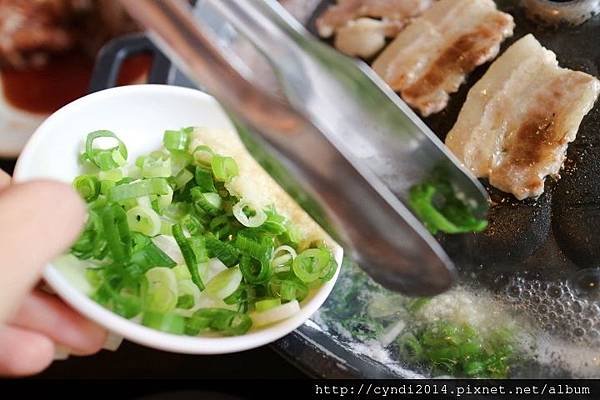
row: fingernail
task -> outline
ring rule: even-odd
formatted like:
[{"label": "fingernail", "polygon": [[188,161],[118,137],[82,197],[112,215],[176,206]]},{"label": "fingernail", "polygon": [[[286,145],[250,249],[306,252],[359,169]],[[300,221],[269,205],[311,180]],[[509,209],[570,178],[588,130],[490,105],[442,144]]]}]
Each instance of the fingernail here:
[{"label": "fingernail", "polygon": [[56,346],[55,344],[55,351],[54,355],[53,360],[57,361],[60,360],[64,360],[68,359],[71,353],[69,349],[65,346],[57,344]]},{"label": "fingernail", "polygon": [[112,332],[109,332],[107,336],[106,340],[102,348],[105,350],[112,351],[116,351],[120,346],[123,341],[124,338],[121,336]]}]

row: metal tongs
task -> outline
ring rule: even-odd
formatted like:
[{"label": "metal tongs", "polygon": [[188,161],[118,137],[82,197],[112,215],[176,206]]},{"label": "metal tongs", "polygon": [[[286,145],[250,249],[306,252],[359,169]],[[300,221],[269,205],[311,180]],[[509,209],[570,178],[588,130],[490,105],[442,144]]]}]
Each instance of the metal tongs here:
[{"label": "metal tongs", "polygon": [[[443,165],[452,184],[483,215],[487,209],[487,196],[481,185],[463,169],[428,128],[365,64],[353,61],[316,40],[274,0],[201,0],[203,9],[195,20],[188,4],[182,0],[121,0],[131,15],[149,30],[152,39],[180,69],[218,99],[226,109],[251,128],[269,149],[322,205],[341,235],[340,239],[365,271],[386,287],[411,295],[433,295],[448,289],[454,280],[455,271],[451,261],[437,242],[405,206],[410,187],[427,177],[434,166]],[[253,71],[243,63],[243,58],[219,45],[223,38],[210,27],[228,26],[244,37],[268,62],[282,89],[278,96],[253,82]]]}]

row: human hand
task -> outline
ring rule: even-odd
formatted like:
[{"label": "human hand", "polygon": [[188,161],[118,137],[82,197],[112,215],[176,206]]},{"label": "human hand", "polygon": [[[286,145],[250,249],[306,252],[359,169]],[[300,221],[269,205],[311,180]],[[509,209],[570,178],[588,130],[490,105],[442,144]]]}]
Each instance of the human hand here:
[{"label": "human hand", "polygon": [[79,234],[85,218],[85,208],[77,194],[65,184],[48,181],[40,181],[11,185],[9,176],[0,170],[0,361],[0,376],[18,376],[34,374],[46,368],[53,361],[56,345],[64,346],[74,354],[83,355],[95,353],[101,348],[106,339],[106,331],[79,315],[56,297],[33,288],[40,276],[41,270],[48,262],[66,250]]}]

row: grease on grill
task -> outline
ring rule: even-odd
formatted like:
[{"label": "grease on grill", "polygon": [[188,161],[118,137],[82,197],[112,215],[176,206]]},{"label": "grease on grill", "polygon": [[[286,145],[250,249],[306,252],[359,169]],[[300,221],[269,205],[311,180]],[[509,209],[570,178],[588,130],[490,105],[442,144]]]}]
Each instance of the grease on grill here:
[{"label": "grease on grill", "polygon": [[576,25],[580,25],[592,17],[600,12],[600,3],[596,0],[523,0],[522,4],[526,11],[528,17],[537,22],[554,26],[561,24]]},{"label": "grease on grill", "polygon": [[[587,141],[597,142],[598,137],[587,137],[568,156],[575,161],[564,171],[562,179],[558,182],[553,201],[553,231],[562,252],[580,267],[592,267],[597,266],[600,259],[600,187],[598,180],[600,173],[600,147],[586,145]],[[594,122],[598,122],[597,115]],[[594,114],[599,114],[597,109]]]},{"label": "grease on grill", "polygon": [[468,271],[476,268],[485,273],[486,268],[494,267],[494,274],[500,270],[512,269],[519,270],[519,266],[522,261],[531,255],[544,244],[550,230],[551,206],[551,193],[545,193],[536,200],[517,201],[510,196],[492,188],[489,188],[493,205],[490,209],[488,216],[489,225],[487,229],[481,233],[442,237],[442,244],[450,256],[463,271]]}]

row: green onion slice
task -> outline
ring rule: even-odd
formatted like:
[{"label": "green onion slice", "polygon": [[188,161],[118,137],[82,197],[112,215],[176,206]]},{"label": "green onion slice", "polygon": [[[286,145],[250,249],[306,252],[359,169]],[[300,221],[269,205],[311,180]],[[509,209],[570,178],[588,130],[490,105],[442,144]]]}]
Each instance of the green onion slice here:
[{"label": "green onion slice", "polygon": [[275,297],[280,297],[284,301],[296,300],[301,301],[308,295],[308,287],[296,278],[292,279],[281,278],[276,276],[271,279],[268,284],[268,289],[270,294]]},{"label": "green onion slice", "polygon": [[[84,155],[86,159],[93,163],[99,168],[104,171],[110,170],[124,165],[128,156],[126,145],[112,132],[107,130],[98,130],[88,134],[86,141]],[[98,149],[94,148],[94,142],[100,138],[111,138],[117,140],[117,145],[111,148],[105,149]]]},{"label": "green onion slice", "polygon": [[269,299],[264,299],[256,302],[255,305],[255,310],[258,312],[263,312],[281,305],[281,299],[279,298],[267,298]]},{"label": "green onion slice", "polygon": [[229,243],[220,240],[216,238],[211,234],[207,234],[205,237],[207,252],[208,250],[208,256],[212,258],[218,258],[222,262],[228,267],[231,267],[237,264],[240,256],[240,252],[233,246]]},{"label": "green onion slice", "polygon": [[173,130],[165,130],[163,137],[163,144],[166,149],[170,151],[185,151],[187,150],[190,138],[189,130],[182,129],[177,131]]},{"label": "green onion slice", "polygon": [[245,333],[252,327],[252,321],[248,315],[230,310],[215,308],[207,308],[196,311],[188,321],[186,325],[186,333],[192,335],[196,335],[202,332],[211,331],[215,331],[226,336],[240,335]]},{"label": "green onion slice", "polygon": [[175,274],[171,268],[160,267],[156,267],[147,271],[145,274],[147,280],[148,286],[144,301],[144,306],[146,309],[162,313],[166,313],[173,310],[177,303],[178,295],[177,282]]},{"label": "green onion slice", "polygon": [[179,172],[175,178],[175,185],[176,189],[180,189],[184,187],[193,179],[194,179],[194,175],[189,170],[184,168]]},{"label": "green onion slice", "polygon": [[195,283],[189,279],[185,279],[177,281],[178,293],[178,299],[177,303],[176,308],[174,312],[188,317],[192,315],[200,306],[199,301],[200,303],[201,293],[199,289]]},{"label": "green onion slice", "polygon": [[205,166],[210,166],[213,158],[215,154],[211,148],[205,145],[197,145],[192,152],[192,156],[195,161],[199,164]]},{"label": "green onion slice", "polygon": [[193,282],[197,285],[200,290],[204,290],[204,285],[198,271],[198,261],[195,253],[190,244],[188,240],[185,236],[182,228],[180,224],[175,224],[172,228],[172,233],[176,241],[179,246],[186,264],[190,273]]},{"label": "green onion slice", "polygon": [[110,190],[109,199],[115,202],[119,202],[144,196],[153,195],[167,195],[172,192],[172,188],[169,185],[167,180],[163,178],[152,178],[133,182],[128,184],[118,185],[114,187]]},{"label": "green onion slice", "polygon": [[183,316],[173,313],[164,313],[152,311],[145,311],[142,318],[142,324],[148,327],[162,331],[175,334],[183,334],[185,331],[185,319]]},{"label": "green onion slice", "polygon": [[200,188],[196,187],[191,189],[190,193],[197,206],[201,208],[205,212],[213,216],[217,215],[220,211],[222,206],[222,202],[221,198],[218,193],[206,192],[207,193],[202,192]]},{"label": "green onion slice", "polygon": [[73,182],[73,187],[86,202],[92,201],[96,199],[100,193],[100,183],[97,177],[89,175],[81,175],[76,178]]},{"label": "green onion slice", "polygon": [[269,261],[264,259],[258,260],[252,257],[245,255],[243,255],[240,260],[239,266],[243,276],[246,282],[253,284],[258,284],[266,282],[270,278],[272,271],[271,266]]},{"label": "green onion slice", "polygon": [[151,237],[158,235],[160,233],[162,222],[159,215],[155,211],[150,208],[136,206],[127,211],[127,221],[130,228],[133,231],[139,232]]},{"label": "green onion slice", "polygon": [[213,176],[211,171],[201,167],[196,167],[195,172],[194,179],[195,177],[195,183],[199,186],[197,186],[201,192],[216,192],[217,190],[215,186]]},{"label": "green onion slice", "polygon": [[144,158],[140,168],[142,177],[147,178],[156,178],[160,177],[167,178],[172,175],[172,170],[170,156],[167,154],[159,152],[156,152]]},{"label": "green onion slice", "polygon": [[293,247],[287,245],[283,245],[276,248],[273,253],[273,258],[271,262],[272,267],[277,270],[285,269],[289,270],[289,266],[290,262],[294,260],[297,256],[297,253]]},{"label": "green onion slice", "polygon": [[127,221],[127,216],[124,210],[120,206],[113,204],[105,208],[102,213],[102,221],[103,231],[108,244],[109,251],[112,253],[113,260],[118,262],[127,260],[131,254],[131,235]]},{"label": "green onion slice", "polygon": [[258,327],[269,325],[291,317],[296,314],[300,311],[300,306],[297,300],[292,300],[292,301],[270,309],[261,312],[257,312],[253,313],[252,317],[253,324]]},{"label": "green onion slice", "polygon": [[237,164],[233,158],[225,156],[214,155],[211,160],[211,166],[214,176],[217,181],[228,183],[235,177],[239,174],[239,170]]},{"label": "green onion slice", "polygon": [[[235,218],[243,225],[247,227],[254,228],[261,226],[267,219],[267,216],[265,212],[261,210],[252,210],[249,203],[245,200],[241,200],[233,206],[232,211]],[[254,215],[248,216],[245,211],[246,208],[250,208],[249,213]]]},{"label": "green onion slice", "polygon": [[330,268],[330,263],[331,259],[329,250],[324,249],[306,249],[293,260],[292,269],[295,275],[302,281],[306,283],[314,282],[328,272],[328,268]]},{"label": "green onion slice", "polygon": [[205,293],[221,300],[233,294],[239,287],[243,277],[239,267],[231,267],[219,273],[206,284]]}]

